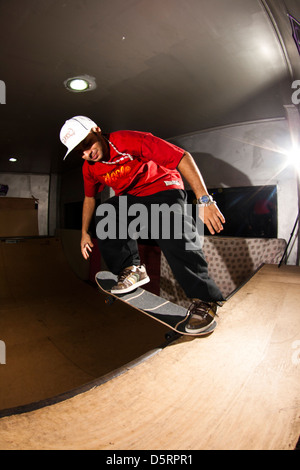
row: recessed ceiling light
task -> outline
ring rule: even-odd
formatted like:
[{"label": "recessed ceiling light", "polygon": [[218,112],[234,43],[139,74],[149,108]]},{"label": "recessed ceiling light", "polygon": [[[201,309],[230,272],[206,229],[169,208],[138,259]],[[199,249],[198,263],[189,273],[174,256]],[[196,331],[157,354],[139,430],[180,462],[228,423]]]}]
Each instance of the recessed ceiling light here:
[{"label": "recessed ceiling light", "polygon": [[95,89],[97,85],[94,77],[90,77],[90,76],[85,75],[83,76],[78,76],[70,78],[67,79],[64,83],[65,87],[70,91],[80,93],[80,92],[84,92],[91,91]]},{"label": "recessed ceiling light", "polygon": [[73,79],[69,81],[67,85],[72,91],[84,91],[88,89],[89,88],[89,84],[86,80],[80,79]]}]

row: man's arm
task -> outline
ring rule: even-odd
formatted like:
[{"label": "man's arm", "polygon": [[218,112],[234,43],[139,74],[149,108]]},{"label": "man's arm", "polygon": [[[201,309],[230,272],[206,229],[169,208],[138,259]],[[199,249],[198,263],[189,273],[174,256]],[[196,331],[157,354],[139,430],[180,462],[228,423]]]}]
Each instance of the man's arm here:
[{"label": "man's arm", "polygon": [[[194,192],[197,199],[199,199],[201,196],[208,195],[208,192],[204,181],[200,171],[193,158],[191,154],[187,152],[185,152],[177,168],[189,184]],[[225,223],[225,219],[223,215],[218,208],[216,204],[212,204],[204,208],[199,208],[199,216],[207,226],[211,234],[219,233],[223,228],[223,223]]]},{"label": "man's arm", "polygon": [[84,258],[87,259],[89,258],[89,252],[91,252],[94,245],[93,244],[90,236],[88,232],[95,208],[96,201],[94,197],[88,197],[86,196],[84,200],[83,206],[82,219],[82,227],[81,248],[81,252]]}]

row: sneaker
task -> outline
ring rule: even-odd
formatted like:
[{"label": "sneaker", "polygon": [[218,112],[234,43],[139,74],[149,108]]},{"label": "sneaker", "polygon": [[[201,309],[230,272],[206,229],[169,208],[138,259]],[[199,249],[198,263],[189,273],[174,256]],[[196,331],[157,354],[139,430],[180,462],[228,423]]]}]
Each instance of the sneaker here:
[{"label": "sneaker", "polygon": [[195,299],[192,303],[188,310],[188,312],[190,315],[189,321],[185,328],[186,332],[193,334],[197,334],[207,329],[214,321],[215,317],[217,313],[218,304],[214,302],[204,302],[200,300]]},{"label": "sneaker", "polygon": [[144,265],[140,266],[131,266],[126,268],[119,274],[118,279],[118,283],[110,290],[114,294],[124,294],[132,291],[138,287],[148,283],[150,279],[147,274],[146,269]]}]

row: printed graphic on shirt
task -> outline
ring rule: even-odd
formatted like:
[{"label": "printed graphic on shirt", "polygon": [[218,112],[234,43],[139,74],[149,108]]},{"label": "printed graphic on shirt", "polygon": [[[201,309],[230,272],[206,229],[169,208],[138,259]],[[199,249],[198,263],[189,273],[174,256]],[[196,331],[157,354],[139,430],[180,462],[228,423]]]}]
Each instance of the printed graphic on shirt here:
[{"label": "printed graphic on shirt", "polygon": [[128,176],[131,172],[132,168],[127,164],[119,167],[120,168],[115,169],[110,172],[106,173],[104,177],[105,185],[110,186],[115,183],[121,178],[124,178]]},{"label": "printed graphic on shirt", "polygon": [[172,180],[170,181],[164,181],[165,185],[167,186],[176,185],[180,186],[181,185],[180,181],[176,180]]}]

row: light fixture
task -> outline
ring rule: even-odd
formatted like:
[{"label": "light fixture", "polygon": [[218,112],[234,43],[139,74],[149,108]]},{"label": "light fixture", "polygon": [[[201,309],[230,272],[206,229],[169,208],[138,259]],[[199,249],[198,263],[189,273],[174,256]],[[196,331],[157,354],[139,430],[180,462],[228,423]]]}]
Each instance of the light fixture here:
[{"label": "light fixture", "polygon": [[295,167],[300,176],[300,148],[297,146],[293,146],[290,150],[285,152],[285,155],[287,159],[287,165],[291,165]]},{"label": "light fixture", "polygon": [[64,81],[64,84],[67,89],[72,92],[79,93],[90,91],[94,90],[97,86],[96,83],[95,78],[87,75],[81,75],[83,76],[78,76],[70,78]]},{"label": "light fixture", "polygon": [[13,162],[17,162],[17,159],[13,157],[9,158],[9,161],[15,163]]}]

